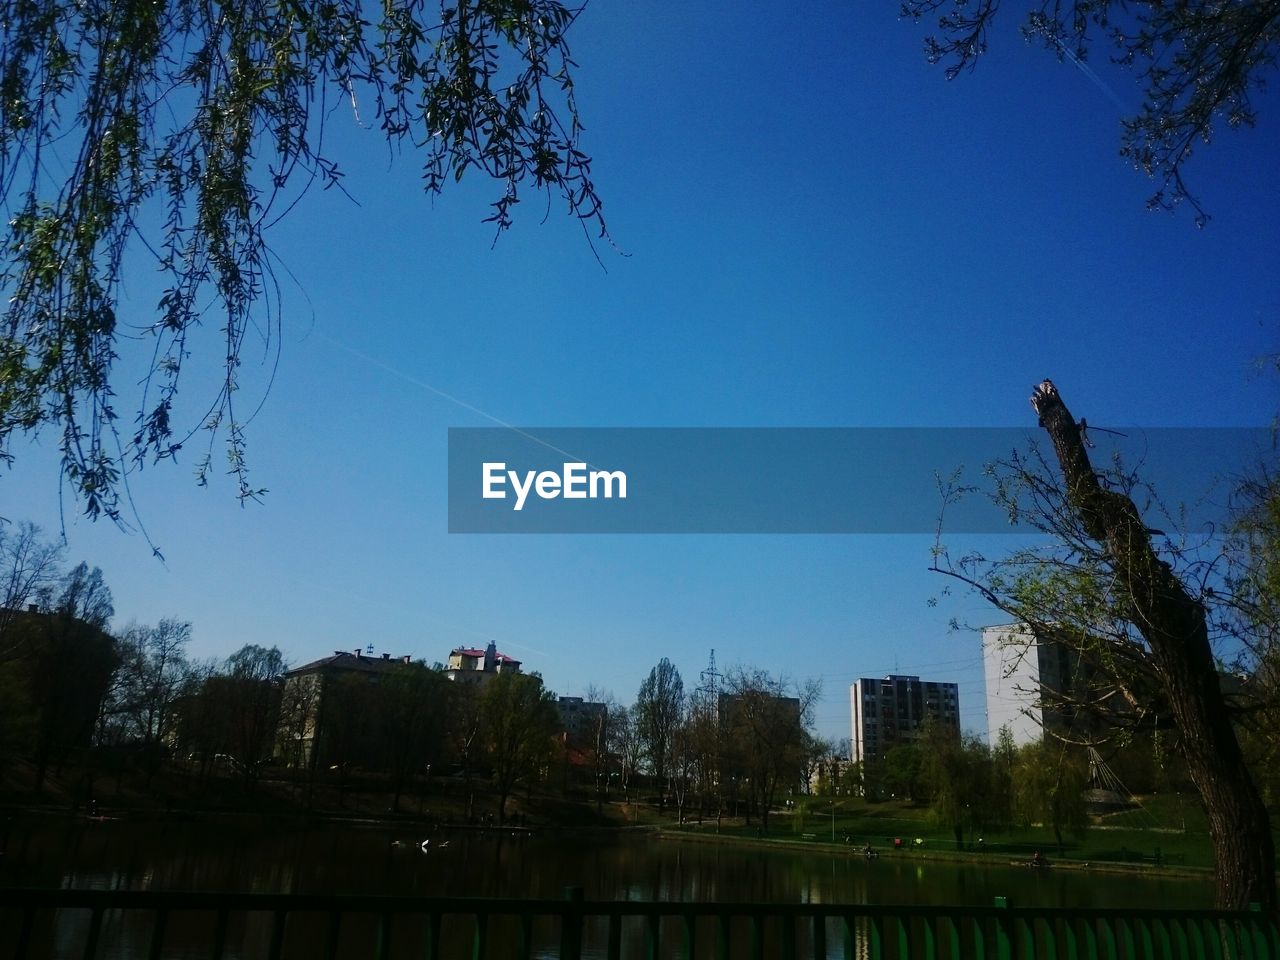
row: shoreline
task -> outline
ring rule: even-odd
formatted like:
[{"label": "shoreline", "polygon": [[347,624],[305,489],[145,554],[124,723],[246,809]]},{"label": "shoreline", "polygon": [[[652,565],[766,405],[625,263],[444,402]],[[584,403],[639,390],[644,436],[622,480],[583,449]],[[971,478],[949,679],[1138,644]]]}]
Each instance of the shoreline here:
[{"label": "shoreline", "polygon": [[[778,834],[760,837],[740,833],[741,826],[719,834],[712,820],[696,826],[657,822],[626,822],[634,816],[635,806],[613,800],[597,811],[592,804],[558,801],[548,807],[536,802],[528,809],[499,827],[496,822],[468,822],[460,817],[460,797],[447,793],[432,799],[435,810],[393,812],[370,808],[381,805],[365,802],[343,812],[327,805],[310,811],[291,806],[268,794],[259,799],[260,806],[193,806],[189,796],[180,797],[171,805],[103,802],[94,816],[83,806],[25,802],[12,796],[0,804],[0,834],[8,834],[13,820],[21,818],[79,821],[83,823],[134,822],[258,825],[265,827],[291,825],[301,829],[323,826],[394,831],[413,829],[464,835],[529,837],[540,835],[595,837],[603,840],[645,834],[659,840],[784,850],[838,858],[862,857],[862,846]],[[1213,866],[1172,862],[1155,863],[1149,857],[1138,862],[1114,859],[1050,858],[1050,869],[1177,879],[1201,879],[1213,877]],[[1018,849],[1005,849],[998,839],[987,852],[948,849],[941,845],[895,850],[886,844],[876,848],[884,861],[957,863],[994,867],[1021,866],[1028,855]],[[595,822],[575,822],[568,809],[589,809]]]},{"label": "shoreline", "polygon": [[[831,844],[777,837],[758,838],[657,827],[654,831],[657,838],[663,840],[675,840],[736,846],[784,849],[790,852],[808,852],[813,854],[859,858],[863,857],[862,848],[855,845]],[[1136,874],[1173,878],[1200,879],[1213,876],[1212,867],[1107,861],[1050,860],[1049,869],[1119,874]],[[894,850],[890,848],[878,851],[877,860],[895,862],[945,862],[997,867],[1023,865],[998,854],[976,854],[962,851],[932,850]]]},{"label": "shoreline", "polygon": [[[646,834],[656,840],[781,850],[831,857],[862,858],[862,847],[777,836],[754,837],[696,829],[682,829],[656,824],[583,825],[579,824],[496,825],[441,822],[410,813],[380,816],[354,811],[349,814],[325,812],[227,810],[205,811],[114,808],[97,817],[82,811],[36,806],[0,806],[0,818],[11,821],[15,818],[73,820],[89,823],[120,822],[144,823],[149,822],[294,824],[302,828],[321,825],[392,831],[410,826],[425,827],[431,832],[531,837],[539,835],[618,837]],[[1052,859],[1048,869],[1191,879],[1212,876],[1212,867],[1096,860]],[[933,849],[896,849],[878,848],[878,860],[897,863],[964,863],[982,867],[1023,866],[1009,854]]]}]

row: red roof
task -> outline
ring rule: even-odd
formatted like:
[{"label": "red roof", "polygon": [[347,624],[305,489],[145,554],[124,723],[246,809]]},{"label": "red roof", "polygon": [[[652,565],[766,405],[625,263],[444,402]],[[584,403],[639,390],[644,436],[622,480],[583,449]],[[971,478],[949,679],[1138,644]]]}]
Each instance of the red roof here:
[{"label": "red roof", "polygon": [[[460,647],[452,650],[450,655],[458,655],[481,658],[485,657],[485,650],[477,648],[464,648]],[[523,661],[518,660],[502,653],[497,653],[495,658],[497,662],[504,663],[519,664]]]}]

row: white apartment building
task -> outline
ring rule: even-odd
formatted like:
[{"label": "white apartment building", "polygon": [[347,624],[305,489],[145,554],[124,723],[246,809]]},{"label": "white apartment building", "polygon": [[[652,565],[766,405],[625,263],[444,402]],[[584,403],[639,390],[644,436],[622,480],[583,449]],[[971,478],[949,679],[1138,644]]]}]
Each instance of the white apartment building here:
[{"label": "white apartment building", "polygon": [[1025,623],[1013,623],[983,628],[982,637],[989,744],[995,746],[1001,727],[1008,726],[1016,747],[1041,740],[1046,729],[1063,730],[1069,725],[1069,718],[1043,703],[1043,692],[1070,692],[1079,662],[1078,657],[1066,647],[1049,639],[1036,636]]}]

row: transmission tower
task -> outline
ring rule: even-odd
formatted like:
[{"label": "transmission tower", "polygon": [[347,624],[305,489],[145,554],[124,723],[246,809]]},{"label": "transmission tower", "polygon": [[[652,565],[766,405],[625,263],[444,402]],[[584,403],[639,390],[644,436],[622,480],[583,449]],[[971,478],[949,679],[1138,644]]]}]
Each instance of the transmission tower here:
[{"label": "transmission tower", "polygon": [[714,699],[718,697],[720,690],[720,681],[721,675],[718,671],[716,666],[715,649],[711,648],[708,665],[701,673],[697,691]]}]

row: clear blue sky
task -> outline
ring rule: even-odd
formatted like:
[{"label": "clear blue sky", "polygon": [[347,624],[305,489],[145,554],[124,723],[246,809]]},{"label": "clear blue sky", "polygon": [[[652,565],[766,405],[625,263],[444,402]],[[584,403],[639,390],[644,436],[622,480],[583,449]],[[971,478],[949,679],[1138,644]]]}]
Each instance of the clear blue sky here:
[{"label": "clear blue sky", "polygon": [[[720,667],[741,663],[824,683],[819,732],[848,737],[848,683],[894,670],[959,682],[965,726],[984,728],[978,638],[947,631],[952,616],[978,624],[1001,619],[972,598],[926,604],[944,586],[928,573],[928,536],[450,536],[446,531],[446,429],[492,424],[468,407],[523,426],[1020,426],[1032,423],[1030,385],[1050,375],[1074,411],[1096,424],[1263,425],[1277,410],[1277,380],[1256,373],[1255,358],[1280,347],[1276,170],[1280,109],[1275,93],[1261,98],[1258,129],[1221,136],[1188,170],[1213,219],[1208,229],[1143,209],[1152,185],[1118,158],[1120,109],[1080,71],[1023,42],[1010,8],[978,73],[950,83],[921,56],[923,29],[897,19],[897,3],[689,5],[593,3],[572,31],[587,148],[620,254],[602,245],[597,265],[577,224],[530,196],[497,246],[482,219],[497,190],[473,178],[434,203],[421,194],[412,156],[390,162],[386,146],[339,108],[329,122],[357,206],[336,192],[312,194],[274,234],[286,281],[282,360],[267,403],[249,429],[252,477],[271,491],[263,504],[239,508],[227,479],[198,490],[186,463],[147,469],[132,482],[141,516],[167,562],[154,561],[144,540],[82,519],[64,502],[69,560],[101,565],[115,596],[116,624],[176,615],[195,624],[191,655],[223,657],[247,642],[278,646],[294,664],[356,645],[441,660],[453,646],[495,642],[566,695],[596,684],[628,702],[659,657],[672,658],[691,687],[713,647]],[[58,461],[51,436],[0,480],[0,514],[59,530]],[[1141,102],[1131,77],[1108,70],[1102,50],[1095,65],[1120,103]],[[260,396],[268,373],[247,356],[245,400]],[[136,310],[155,302],[148,274],[128,279]],[[134,395],[126,359],[118,387],[122,409]],[[192,366],[185,399],[205,399]],[[219,356],[215,323],[204,344]]]}]

